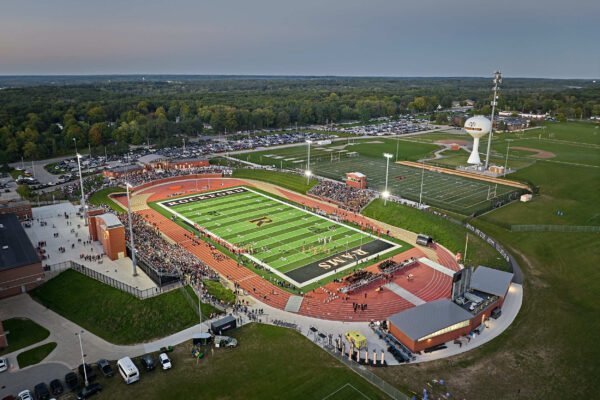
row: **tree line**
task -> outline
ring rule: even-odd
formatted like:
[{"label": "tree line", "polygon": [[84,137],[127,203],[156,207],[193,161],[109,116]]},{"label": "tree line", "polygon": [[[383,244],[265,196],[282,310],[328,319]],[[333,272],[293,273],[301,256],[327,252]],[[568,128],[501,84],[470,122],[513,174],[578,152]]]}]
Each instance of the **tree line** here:
[{"label": "tree line", "polygon": [[[142,80],[138,77],[87,77],[83,83],[80,77],[64,78],[55,83],[51,77],[33,79],[0,77],[0,87],[5,86],[0,92],[0,163],[23,159],[40,159],[73,152],[74,147],[105,147],[113,151],[126,149],[128,144],[138,145],[148,142],[162,146],[180,142],[179,135],[219,134],[258,129],[281,129],[301,125],[365,121],[379,117],[394,117],[405,114],[433,112],[440,107],[449,108],[455,101],[464,102],[468,99],[474,101],[476,111],[488,115],[491,98],[491,80],[480,78],[336,78],[287,77],[207,77],[156,76]],[[539,113],[549,112],[560,118],[585,118],[600,114],[600,90],[593,82],[538,79],[505,79],[500,98],[500,109]]]}]

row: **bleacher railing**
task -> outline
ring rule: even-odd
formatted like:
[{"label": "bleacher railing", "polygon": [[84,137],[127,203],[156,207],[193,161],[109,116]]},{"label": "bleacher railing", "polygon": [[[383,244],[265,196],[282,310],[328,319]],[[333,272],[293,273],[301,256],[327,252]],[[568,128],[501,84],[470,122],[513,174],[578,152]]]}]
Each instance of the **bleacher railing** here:
[{"label": "bleacher railing", "polygon": [[45,266],[45,271],[48,278],[54,273],[58,274],[68,269],[72,269],[86,276],[117,289],[141,299],[151,298],[178,287],[182,284],[178,282],[167,289],[156,287],[142,290],[110,277],[92,269],[71,261],[67,261],[59,263]]},{"label": "bleacher railing", "polygon": [[412,259],[410,260],[406,260],[402,263],[398,263],[392,266],[387,268],[382,272],[361,280],[357,282],[351,284],[345,287],[340,288],[340,292],[345,293],[349,293],[356,290],[369,285],[383,278],[387,275],[393,274],[400,270],[413,264],[417,262],[417,260]]}]

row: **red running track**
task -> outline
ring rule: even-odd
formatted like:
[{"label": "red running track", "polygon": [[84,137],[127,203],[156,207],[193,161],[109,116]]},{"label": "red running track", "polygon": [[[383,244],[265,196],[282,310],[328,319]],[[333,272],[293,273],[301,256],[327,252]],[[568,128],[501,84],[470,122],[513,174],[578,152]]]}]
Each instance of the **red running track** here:
[{"label": "red running track", "polygon": [[[342,284],[333,282],[305,294],[299,314],[322,319],[346,321],[359,321],[382,320],[398,312],[414,307],[412,303],[381,286],[387,282],[381,281],[347,295],[342,295],[336,291]],[[268,276],[264,278],[246,268],[238,266],[235,261],[217,251],[211,250],[208,244],[202,241],[192,241],[189,237],[188,231],[151,209],[136,212],[141,215],[151,224],[159,228],[164,234],[189,251],[222,276],[237,284],[249,294],[262,302],[279,309],[284,309],[291,294],[268,281]],[[425,265],[419,263],[394,275],[392,281],[425,301],[430,301],[450,296],[451,278]],[[146,201],[154,202],[178,195],[209,191],[243,185],[254,186],[252,183],[238,179],[202,179],[185,181],[184,176],[172,181],[134,191],[134,195],[151,193]],[[338,209],[336,205],[331,205],[279,188],[277,194],[290,200],[337,215],[360,225],[374,228],[377,232],[378,227],[371,227],[371,222],[357,214]],[[458,265],[451,254],[439,246],[435,248],[440,264],[457,271]],[[423,253],[416,247],[394,256],[395,261],[402,261],[411,257],[422,257]],[[353,303],[366,304],[366,310],[354,309]],[[378,272],[377,266],[373,264],[365,268],[373,272]],[[127,206],[127,198],[121,197],[116,200]],[[406,278],[409,272],[414,276],[410,283]],[[178,182],[175,187],[174,181]]]}]

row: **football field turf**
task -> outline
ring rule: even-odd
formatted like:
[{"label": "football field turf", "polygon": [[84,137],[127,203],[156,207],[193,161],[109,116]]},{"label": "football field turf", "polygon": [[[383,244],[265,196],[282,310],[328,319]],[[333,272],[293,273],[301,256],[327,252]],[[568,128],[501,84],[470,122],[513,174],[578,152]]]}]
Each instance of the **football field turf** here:
[{"label": "football field turf", "polygon": [[216,239],[225,242],[236,249],[242,251],[246,257],[299,287],[303,287],[320,279],[355,266],[360,262],[374,258],[383,253],[398,249],[401,245],[337,222],[245,187],[229,189],[168,200],[157,203],[162,207],[196,229],[202,231]]},{"label": "football field turf", "polygon": [[[346,144],[337,143],[326,146],[315,146],[311,148],[310,166],[313,174],[344,182],[346,173],[358,171],[367,175],[369,188],[380,191],[384,190],[388,170],[388,189],[391,194],[415,201],[422,201],[428,205],[467,215],[482,212],[497,204],[518,198],[519,190],[509,186],[497,185],[475,179],[425,170],[391,162],[387,168],[383,152],[396,153],[396,140],[375,138],[368,140],[359,140]],[[304,170],[307,166],[307,147],[304,145],[239,154],[235,158],[260,164],[295,170]],[[419,148],[407,150],[403,149],[416,144],[401,140],[398,146],[400,154],[411,160],[418,159],[417,155],[427,155],[419,152]]]}]

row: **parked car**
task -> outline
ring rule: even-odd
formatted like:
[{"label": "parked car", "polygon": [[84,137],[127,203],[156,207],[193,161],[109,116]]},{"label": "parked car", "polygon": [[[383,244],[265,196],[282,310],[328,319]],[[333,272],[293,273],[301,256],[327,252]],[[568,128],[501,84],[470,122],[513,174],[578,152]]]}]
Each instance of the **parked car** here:
[{"label": "parked car", "polygon": [[[90,382],[94,381],[96,378],[96,374],[92,367],[88,363],[79,365],[78,370],[80,375],[84,380],[85,382],[85,378],[87,375],[87,381]],[[85,375],[84,372],[84,366],[85,368]]]},{"label": "parked car", "polygon": [[73,391],[79,387],[79,379],[77,374],[73,372],[70,372],[65,375],[65,383],[69,390]]},{"label": "parked car", "polygon": [[111,377],[115,374],[110,364],[107,360],[103,359],[100,359],[97,363],[99,369],[105,377]]},{"label": "parked car", "polygon": [[150,371],[154,370],[156,366],[155,361],[151,354],[146,354],[141,357],[141,363],[143,367],[144,367],[146,371]]},{"label": "parked car", "polygon": [[28,390],[23,390],[25,391],[21,391],[18,395],[19,400],[33,400],[33,397],[30,391]]},{"label": "parked car", "polygon": [[226,336],[222,336],[216,335],[214,338],[215,347],[219,348],[226,347],[232,347],[230,348],[236,347],[238,343],[236,339]]},{"label": "parked car", "polygon": [[34,392],[36,400],[49,400],[50,398],[50,392],[46,383],[38,383],[34,388]]},{"label": "parked car", "polygon": [[61,381],[59,379],[55,379],[50,382],[50,390],[53,396],[58,396],[64,392],[64,388]]},{"label": "parked car", "polygon": [[8,362],[6,358],[0,358],[0,372],[2,372],[7,371],[8,367]]},{"label": "parked car", "polygon": [[93,383],[83,388],[77,395],[77,399],[80,400],[86,399],[102,391],[102,386],[97,383]]},{"label": "parked car", "polygon": [[161,353],[159,356],[159,360],[163,370],[166,370],[171,368],[172,366],[171,361],[166,353]]}]

